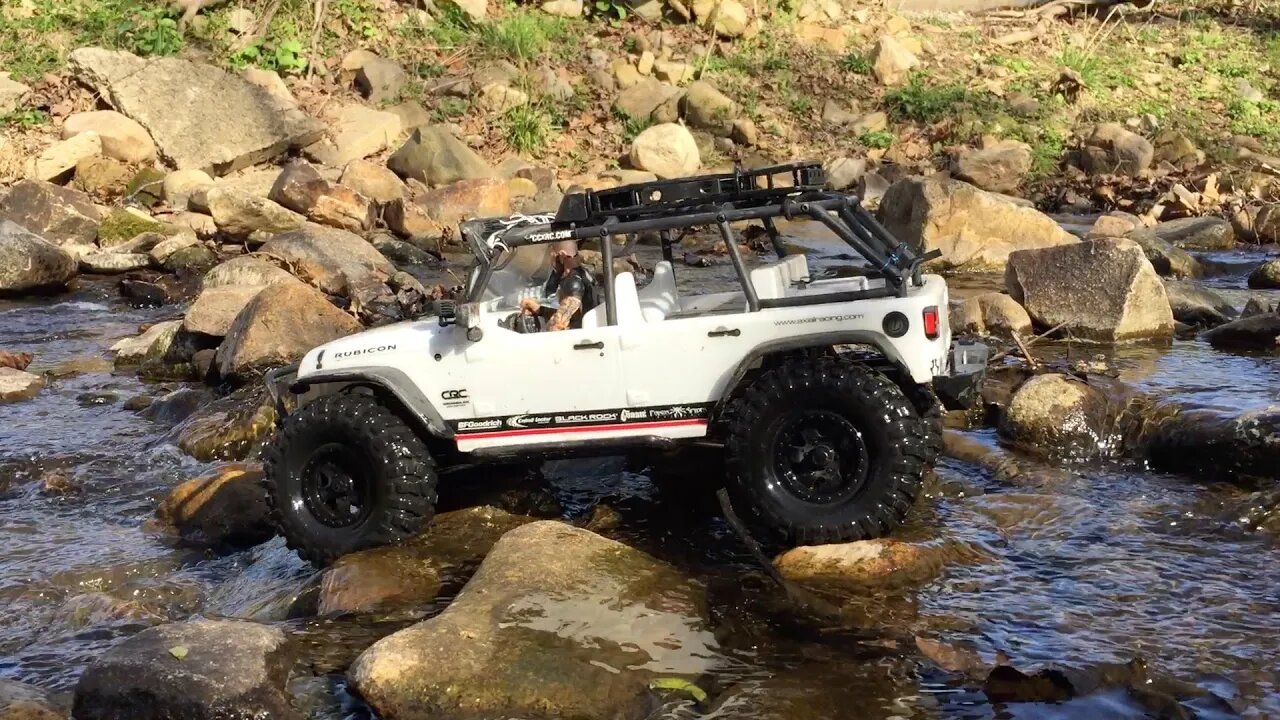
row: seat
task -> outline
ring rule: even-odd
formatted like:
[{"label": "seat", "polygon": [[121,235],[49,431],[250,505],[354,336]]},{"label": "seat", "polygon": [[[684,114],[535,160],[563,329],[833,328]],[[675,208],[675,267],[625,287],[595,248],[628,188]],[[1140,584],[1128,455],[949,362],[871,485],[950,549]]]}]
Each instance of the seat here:
[{"label": "seat", "polygon": [[757,268],[750,272],[749,277],[759,299],[779,299],[785,297],[787,289],[793,286],[796,282],[809,280],[807,260],[803,254],[789,255],[775,263]]},{"label": "seat", "polygon": [[676,285],[674,269],[669,261],[660,261],[655,266],[652,278],[646,286],[638,291],[639,302],[644,319],[648,322],[659,322],[671,314],[678,312],[681,308]]},{"label": "seat", "polygon": [[[645,323],[645,318],[642,312],[634,277],[630,272],[616,274],[614,282],[614,303],[616,307],[616,319],[619,326]],[[582,324],[583,329],[607,327],[607,303],[602,296],[598,305],[583,315]]]}]

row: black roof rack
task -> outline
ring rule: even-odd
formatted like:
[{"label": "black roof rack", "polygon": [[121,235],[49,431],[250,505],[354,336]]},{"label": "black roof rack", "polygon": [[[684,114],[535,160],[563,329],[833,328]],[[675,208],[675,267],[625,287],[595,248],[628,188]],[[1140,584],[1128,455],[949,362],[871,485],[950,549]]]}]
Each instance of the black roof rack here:
[{"label": "black roof rack", "polygon": [[611,218],[621,221],[631,220],[654,214],[732,201],[740,207],[758,203],[776,202],[799,193],[823,190],[826,179],[821,163],[797,162],[728,173],[640,183],[603,190],[589,190],[564,196],[556,216],[555,223],[601,223]]}]

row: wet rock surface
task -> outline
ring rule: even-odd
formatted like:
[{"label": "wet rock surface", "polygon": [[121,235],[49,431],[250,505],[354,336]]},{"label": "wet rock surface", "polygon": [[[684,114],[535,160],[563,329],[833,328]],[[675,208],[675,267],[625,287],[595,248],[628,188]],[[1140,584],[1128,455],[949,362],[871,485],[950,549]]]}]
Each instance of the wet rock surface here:
[{"label": "wet rock surface", "polygon": [[7,220],[0,220],[0,295],[15,295],[63,287],[77,271],[77,262],[64,250],[23,227]]},{"label": "wet rock surface", "polygon": [[[217,365],[220,375],[225,378],[247,379],[272,367],[287,365],[315,347],[342,336],[357,332],[361,327],[358,321],[332,304],[318,291],[299,284],[282,284],[266,287],[237,315],[217,352]],[[298,323],[298,317],[308,317],[308,323]]]},{"label": "wet rock surface", "polygon": [[121,643],[89,667],[76,685],[74,715],[77,720],[115,720],[122,717],[157,720],[179,717],[192,720],[233,720],[252,717],[266,717],[293,720],[299,718],[283,692],[292,660],[285,636],[279,629],[241,621],[197,620],[149,628]]},{"label": "wet rock surface", "polygon": [[68,716],[67,712],[56,706],[48,694],[36,687],[13,681],[0,679],[0,720],[65,720]]},{"label": "wet rock surface", "polygon": [[673,570],[638,551],[562,523],[545,520],[513,530],[500,539],[466,587],[441,615],[382,639],[358,658],[349,673],[355,687],[385,719],[398,720],[429,717],[434,713],[552,717],[643,717],[649,700],[648,681],[661,676],[697,677],[714,663],[714,640],[702,627],[699,592]]},{"label": "wet rock surface", "polygon": [[156,510],[156,518],[162,527],[172,531],[187,544],[218,549],[234,549],[253,546],[269,540],[276,533],[269,519],[265,492],[262,486],[263,474],[261,465],[234,463],[218,467],[209,474],[185,482],[173,489]]},{"label": "wet rock surface", "polygon": [[1046,451],[1051,454],[1079,458],[1091,458],[1107,452],[1108,417],[1106,396],[1101,390],[1060,374],[1044,374],[1030,379],[1015,392],[1000,426],[1001,435],[1016,446],[1035,451]]}]

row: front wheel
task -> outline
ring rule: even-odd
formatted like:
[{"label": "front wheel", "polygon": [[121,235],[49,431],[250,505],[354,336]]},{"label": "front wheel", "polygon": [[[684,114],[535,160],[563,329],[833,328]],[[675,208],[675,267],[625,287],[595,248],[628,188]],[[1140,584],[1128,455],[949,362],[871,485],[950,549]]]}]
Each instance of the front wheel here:
[{"label": "front wheel", "polygon": [[726,448],[730,497],[749,522],[780,540],[798,544],[836,543],[882,536],[902,523],[921,490],[928,454],[928,429],[901,390],[892,381],[868,368],[832,357],[793,359],[757,378],[729,411]]},{"label": "front wheel", "polygon": [[421,438],[394,412],[372,395],[340,394],[319,398],[286,418],[277,435],[264,451],[265,484],[272,516],[278,531],[303,559],[322,567],[343,555],[366,548],[399,543],[425,528],[435,510],[437,477],[434,464]]}]

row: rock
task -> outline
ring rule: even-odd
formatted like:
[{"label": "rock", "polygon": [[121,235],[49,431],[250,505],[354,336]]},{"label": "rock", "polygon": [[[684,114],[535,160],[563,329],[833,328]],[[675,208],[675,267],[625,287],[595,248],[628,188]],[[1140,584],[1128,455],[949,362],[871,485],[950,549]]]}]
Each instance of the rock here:
[{"label": "rock", "polygon": [[331,183],[323,179],[315,168],[303,161],[299,160],[290,163],[278,178],[269,195],[271,200],[320,224],[356,232],[367,230],[373,226],[375,215],[372,202],[347,187]]},{"label": "rock", "polygon": [[36,396],[45,383],[42,376],[9,367],[0,367],[0,403],[7,403],[28,400]]},{"label": "rock", "polygon": [[1126,238],[1141,246],[1148,259],[1158,274],[1180,278],[1200,277],[1203,273],[1200,263],[1187,252],[1166,242],[1153,229],[1141,228],[1128,234]]},{"label": "rock", "polygon": [[163,266],[174,253],[201,244],[198,239],[192,232],[183,232],[159,241],[148,251],[149,256],[154,264]]},{"label": "rock", "polygon": [[204,290],[229,286],[255,286],[260,287],[269,285],[298,283],[302,282],[287,271],[259,257],[247,255],[233,258],[214,267],[202,279],[201,286]]},{"label": "rock", "polygon": [[882,85],[895,86],[904,84],[908,77],[909,72],[920,65],[919,59],[898,40],[889,36],[882,36],[877,41],[872,51],[870,59],[873,66],[873,71],[877,79]]},{"label": "rock", "polygon": [[385,235],[378,235],[373,238],[371,242],[378,251],[397,266],[436,265],[436,260],[434,256],[412,244],[394,239]]},{"label": "rock", "polygon": [[1154,155],[1154,149],[1149,141],[1116,123],[1105,123],[1097,126],[1081,147],[1081,157],[1082,167],[1089,173],[1095,175],[1113,174],[1131,176],[1138,176],[1150,168]]},{"label": "rock", "polygon": [[1035,375],[1015,391],[999,427],[1001,437],[1018,447],[1057,457],[1085,459],[1098,457],[1102,453],[1107,431],[1106,395],[1098,389],[1060,374]]},{"label": "rock", "polygon": [[1050,218],[1032,208],[1021,207],[1000,196],[983,191],[967,183],[949,179],[907,178],[892,185],[880,200],[878,218],[892,234],[921,251],[943,250],[943,257],[935,263],[942,268],[968,271],[999,270],[1003,268],[1011,252],[1022,249],[1050,247],[1076,242],[1075,238]]},{"label": "rock", "polygon": [[236,237],[246,237],[255,233],[280,233],[296,229],[303,224],[305,218],[268,199],[228,187],[214,186],[206,194],[209,211],[220,231]]},{"label": "rock", "polygon": [[[400,120],[401,131],[410,133],[419,127],[431,124],[433,120],[433,116],[417,102],[407,101],[391,107],[386,111],[396,115]],[[387,142],[390,147],[395,138]]]},{"label": "rock", "polygon": [[388,160],[388,167],[403,179],[414,179],[431,186],[446,185],[460,180],[494,177],[494,172],[485,161],[442,126],[430,126],[416,129],[408,141]]},{"label": "rock", "polygon": [[644,80],[635,65],[624,59],[619,59],[612,64],[613,76],[618,88],[625,90],[629,89],[633,87]]},{"label": "rock", "polygon": [[156,155],[156,147],[150,136],[142,125],[115,111],[95,111],[74,114],[66,118],[62,130],[62,136],[64,140],[89,132],[95,133],[100,137],[102,153],[106,156],[128,164],[139,164],[152,161]]},{"label": "rock", "polygon": [[1248,287],[1255,289],[1280,289],[1280,259],[1273,259],[1257,267],[1248,277]]},{"label": "rock", "polygon": [[547,13],[556,16],[568,18],[577,18],[583,16],[584,5],[583,0],[548,0],[541,4],[541,9]]},{"label": "rock", "polygon": [[722,137],[730,136],[739,111],[738,105],[706,81],[697,81],[690,85],[682,100],[683,112],[686,121],[691,127],[704,129],[713,134]]},{"label": "rock", "polygon": [[173,208],[182,210],[187,208],[189,199],[197,190],[206,190],[213,185],[213,180],[205,171],[194,170],[180,170],[172,172],[166,175],[162,186],[164,199]]},{"label": "rock", "polygon": [[1154,141],[1154,148],[1153,161],[1157,163],[1166,162],[1178,169],[1191,169],[1205,162],[1205,154],[1188,138],[1180,132],[1168,130],[1157,135]]},{"label": "rock", "polygon": [[204,289],[187,310],[181,327],[184,331],[220,338],[226,335],[238,314],[261,292],[265,285],[222,285]]},{"label": "rock", "polygon": [[341,67],[343,71],[355,72],[361,69],[367,63],[379,59],[378,55],[370,50],[362,49],[356,49],[347,53],[343,58],[341,62]]},{"label": "rock", "polygon": [[[10,680],[0,679],[0,720],[66,720],[68,713],[57,708],[49,695],[39,688]],[[0,109],[3,108],[3,97],[5,78],[0,77]]]},{"label": "rock", "polygon": [[115,720],[124,716],[136,720],[163,720],[180,717],[189,720],[228,720],[255,717],[295,720],[301,716],[291,708],[284,689],[294,659],[281,629],[250,622],[231,620],[195,620],[149,628],[115,645],[112,649],[89,665],[76,685],[73,715],[77,720]]},{"label": "rock", "polygon": [[941,572],[946,563],[942,546],[932,546],[889,539],[874,539],[847,543],[796,547],[784,553],[775,560],[774,565],[783,576],[793,582],[827,585],[894,585],[920,583],[931,579]]},{"label": "rock", "polygon": [[483,86],[475,96],[473,101],[474,107],[482,111],[490,113],[501,113],[517,107],[521,107],[529,103],[529,95],[523,91],[502,83],[491,83]]},{"label": "rock", "polygon": [[511,203],[509,187],[506,182],[498,178],[484,178],[459,181],[427,192],[416,201],[432,219],[446,227],[454,227],[464,220],[479,217],[503,217],[511,214]]},{"label": "rock", "polygon": [[981,149],[963,149],[951,158],[951,169],[953,176],[971,183],[984,190],[1001,193],[1014,192],[1020,187],[1031,168],[1032,156],[1030,145],[1014,141],[1000,140],[983,143]]},{"label": "rock", "polygon": [[235,463],[219,466],[209,473],[181,484],[171,491],[156,511],[157,521],[174,530],[186,544],[217,549],[240,549],[266,542],[276,534],[270,518],[265,491],[262,486],[263,472],[260,465]]},{"label": "rock", "polygon": [[1275,351],[1280,348],[1280,313],[1265,313],[1239,319],[1222,325],[1206,332],[1203,337],[1213,347],[1224,350],[1259,351]]},{"label": "rock", "polygon": [[158,232],[164,229],[162,225],[149,216],[143,211],[139,211],[135,208],[116,208],[97,227],[97,244],[104,248],[114,248],[127,244],[143,233]]},{"label": "rock", "polygon": [[1037,325],[1049,328],[1061,325],[1077,339],[1102,342],[1170,338],[1173,333],[1173,316],[1164,287],[1140,246],[1129,240],[1091,240],[1072,245],[1014,252],[1009,255],[1005,281],[1009,294],[1024,306]]},{"label": "rock", "polygon": [[166,271],[184,276],[198,276],[204,274],[217,264],[219,258],[208,248],[201,244],[187,244],[169,253],[161,264]]},{"label": "rock", "polygon": [[166,353],[182,324],[181,319],[156,323],[138,336],[123,339],[111,346],[111,351],[115,353],[115,367],[139,366],[149,357],[159,357]]},{"label": "rock", "polygon": [[1178,248],[1196,250],[1228,250],[1235,247],[1234,231],[1230,221],[1217,217],[1192,217],[1163,222],[1150,229],[1162,240]]},{"label": "rock", "polygon": [[841,157],[832,161],[826,166],[825,171],[828,186],[833,190],[842,190],[857,186],[859,179],[866,173],[867,165],[865,158]]},{"label": "rock", "polygon": [[15,353],[3,350],[0,350],[0,367],[9,368],[19,370],[26,370],[30,365],[34,358],[32,354],[28,352],[19,352]]},{"label": "rock", "polygon": [[41,152],[39,156],[30,162],[27,172],[28,178],[45,181],[53,181],[68,175],[82,160],[102,155],[101,141],[97,133],[87,132],[65,140],[55,143]]},{"label": "rock", "polygon": [[731,135],[731,139],[737,144],[748,147],[754,147],[759,143],[758,130],[754,121],[750,118],[740,117],[734,123]]},{"label": "rock", "polygon": [[651,172],[663,179],[679,178],[694,174],[702,165],[697,144],[689,130],[681,125],[673,123],[664,123],[647,128],[634,139],[629,155],[630,162],[634,168]]},{"label": "rock", "polygon": [[664,60],[656,60],[654,66],[654,77],[660,81],[674,85],[681,85],[692,81],[696,75],[696,69],[688,63]]},{"label": "rock", "polygon": [[125,194],[127,186],[133,174],[127,166],[119,161],[104,157],[90,157],[77,164],[72,185],[75,189],[95,197],[105,199],[113,199]]},{"label": "rock", "polygon": [[1031,319],[1026,310],[1007,294],[991,292],[974,296],[965,300],[956,316],[952,320],[953,327],[958,328],[961,332],[1010,338],[1015,335],[1028,336],[1032,329]]},{"label": "rock", "polygon": [[340,180],[341,184],[378,204],[386,204],[406,197],[408,193],[407,187],[392,171],[378,164],[363,160],[354,160],[346,165]]},{"label": "rock", "polygon": [[1273,205],[1265,205],[1258,209],[1251,225],[1257,240],[1262,243],[1280,243],[1280,207]]},{"label": "rock", "polygon": [[295,231],[276,235],[259,250],[263,255],[278,258],[289,264],[296,276],[330,295],[347,296],[353,288],[383,283],[395,270],[394,266],[363,238],[342,230],[313,225],[307,225]]},{"label": "rock", "polygon": [[343,556],[325,571],[321,579],[317,614],[322,616],[349,613],[381,613],[404,608],[410,609],[430,606],[445,584],[461,583],[475,570],[503,534],[532,521],[530,517],[514,515],[492,507],[483,506],[443,513],[435,517],[425,531],[401,545],[371,549]]},{"label": "rock", "polygon": [[177,169],[201,169],[218,176],[268,160],[291,148],[302,148],[315,142],[323,132],[323,125],[298,109],[284,107],[268,91],[213,66],[173,57],[139,58],[127,52],[83,47],[70,53],[72,71],[118,111],[140,123],[149,133],[163,158]]},{"label": "rock", "polygon": [[837,101],[829,98],[824,102],[822,114],[822,119],[824,123],[835,126],[846,126],[855,122],[859,116]]},{"label": "rock", "polygon": [[375,105],[398,99],[401,91],[409,80],[408,75],[398,63],[384,58],[377,58],[366,61],[356,73],[355,84],[361,95]]},{"label": "rock", "polygon": [[64,250],[9,220],[0,220],[0,295],[15,295],[64,287],[76,272],[77,264],[73,257]]},{"label": "rock", "polygon": [[152,167],[142,167],[137,173],[126,188],[127,194],[137,204],[149,209],[160,203],[163,198],[163,182],[166,174]]},{"label": "rock", "polygon": [[1221,296],[1210,290],[1198,287],[1191,283],[1166,280],[1164,284],[1174,318],[1178,322],[1193,326],[1212,327],[1226,323],[1238,314],[1233,306]]},{"label": "rock", "polygon": [[[282,366],[299,359],[312,348],[361,329],[359,322],[334,306],[320,293],[306,286],[295,284],[276,284],[263,289],[238,315],[217,352],[218,371],[222,378],[246,379],[272,367]],[[298,318],[306,318],[307,322],[298,322]]]},{"label": "rock", "polygon": [[447,4],[455,7],[462,11],[470,20],[475,21],[483,20],[487,15],[487,0],[447,0]]},{"label": "rock", "polygon": [[636,550],[560,522],[542,520],[507,532],[494,546],[475,575],[442,614],[378,641],[358,658],[347,673],[354,687],[382,718],[416,720],[436,716],[607,718],[644,717],[651,709],[647,683],[656,677],[696,678],[713,666],[715,641],[703,625],[701,592],[669,567]]},{"label": "rock", "polygon": [[11,187],[0,199],[0,220],[9,220],[37,234],[49,242],[59,245],[92,245],[97,235],[97,228],[103,216],[88,196],[81,192],[34,180],[22,180]]},{"label": "rock", "polygon": [[[1144,429],[1145,455],[1152,466],[1161,470],[1201,476],[1211,480],[1243,484],[1249,482],[1246,478],[1271,478],[1280,462],[1280,414],[1275,404],[1243,412],[1224,412],[1207,409],[1186,409],[1148,423]],[[1245,515],[1232,513],[1229,517],[1232,523],[1247,523]]]},{"label": "rock", "polygon": [[241,77],[247,82],[264,90],[275,99],[282,109],[296,109],[298,104],[285,82],[277,72],[254,67],[247,67],[241,73]]},{"label": "rock", "polygon": [[275,432],[276,412],[264,388],[250,386],[210,402],[204,401],[170,433],[168,439],[174,442],[181,451],[202,462],[242,460],[252,454],[254,449]]},{"label": "rock", "polygon": [[1125,212],[1113,211],[1100,216],[1086,234],[1086,239],[1092,239],[1110,237],[1125,237],[1130,233],[1143,227],[1142,221],[1136,216]]},{"label": "rock", "polygon": [[746,32],[749,21],[748,10],[739,0],[694,0],[692,4],[693,13],[701,26],[714,30],[717,35],[726,38],[734,38],[742,36]]},{"label": "rock", "polygon": [[306,148],[306,156],[319,163],[333,167],[343,167],[354,161],[378,154],[389,147],[399,138],[402,128],[402,118],[393,112],[382,112],[356,104],[349,104],[338,111],[336,121],[321,141]]},{"label": "rock", "polygon": [[645,78],[618,95],[613,105],[614,110],[624,114],[628,117],[642,121],[648,120],[664,104],[680,96],[682,91],[678,88],[659,81],[653,78]]},{"label": "rock", "polygon": [[78,259],[79,267],[82,272],[96,274],[118,274],[147,268],[150,264],[150,256],[145,253],[87,252],[79,255]]},{"label": "rock", "polygon": [[30,87],[9,78],[7,72],[0,76],[0,115],[9,115],[24,105],[30,93]]},{"label": "rock", "polygon": [[422,247],[428,247],[431,242],[440,240],[445,233],[445,227],[430,217],[425,208],[419,204],[406,198],[393,201],[387,205],[384,211],[384,219],[389,229],[400,236],[406,238]]}]

